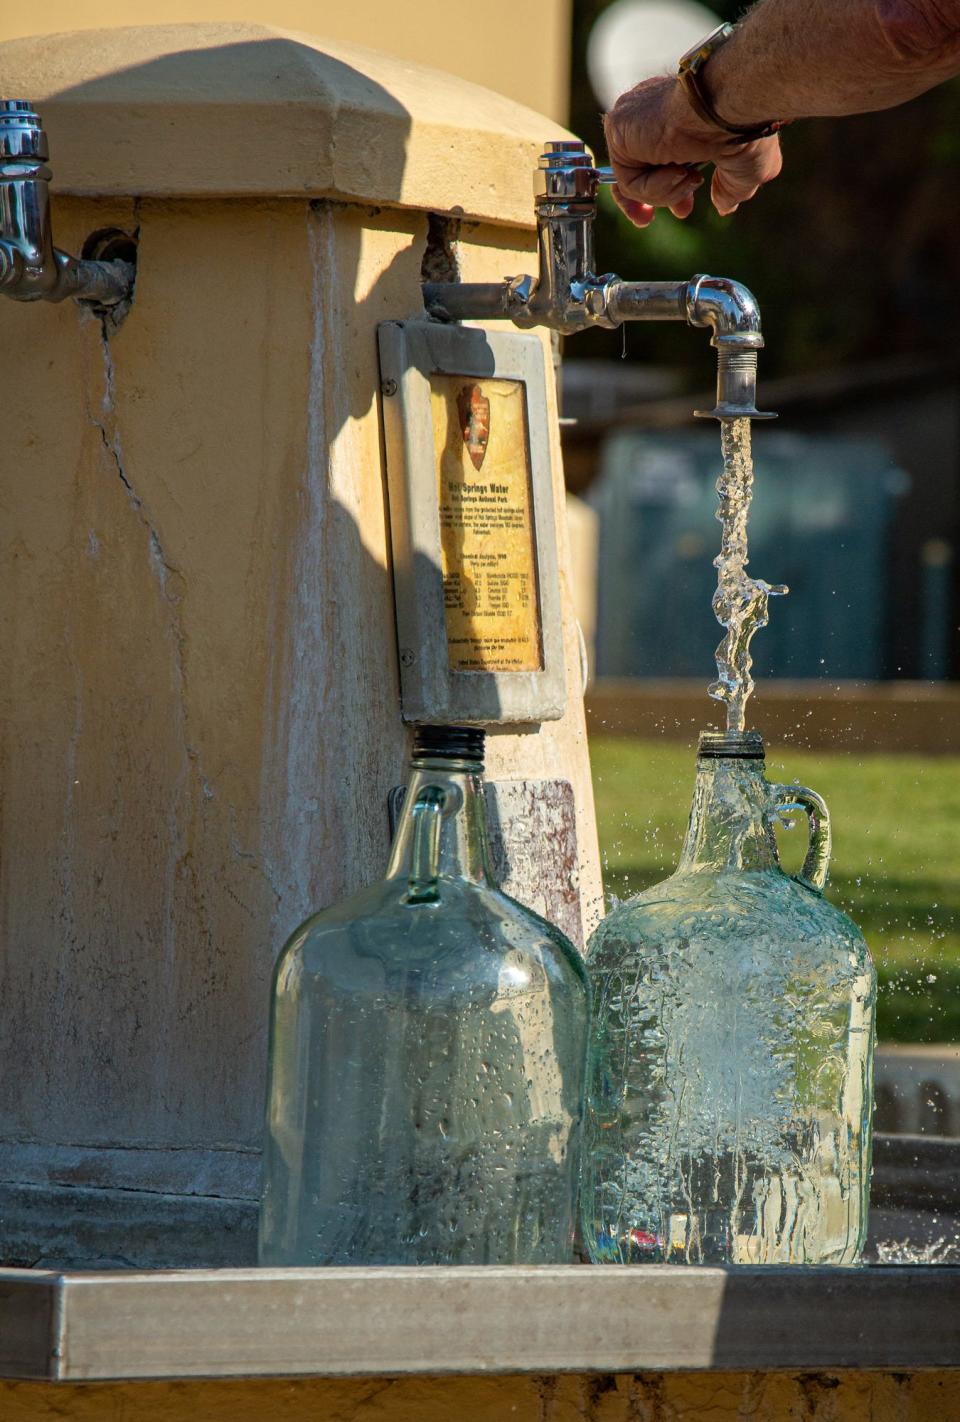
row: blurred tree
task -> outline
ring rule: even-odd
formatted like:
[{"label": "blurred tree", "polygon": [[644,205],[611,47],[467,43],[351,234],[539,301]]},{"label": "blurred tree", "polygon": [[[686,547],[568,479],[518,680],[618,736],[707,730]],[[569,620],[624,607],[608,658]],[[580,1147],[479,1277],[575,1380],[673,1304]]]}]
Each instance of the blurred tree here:
[{"label": "blurred tree", "polygon": [[[744,281],[760,299],[767,343],[763,373],[772,376],[896,355],[954,356],[960,253],[956,235],[960,181],[960,81],[953,81],[899,108],[868,115],[797,123],[784,133],[785,173],[731,218],[719,219],[702,191],[693,215],[684,223],[661,211],[647,231],[636,231],[606,199],[596,225],[600,267],[638,278],[674,278],[705,269]],[[586,71],[585,56],[590,28],[611,0],[574,0],[570,126],[605,158],[601,119]],[[688,341],[666,326],[654,326],[628,336],[627,355],[685,365],[692,384],[708,384],[709,356],[692,359]],[[578,338],[576,355],[620,353],[620,335],[594,333]],[[732,0],[711,0],[720,18],[734,20],[744,7]]]}]

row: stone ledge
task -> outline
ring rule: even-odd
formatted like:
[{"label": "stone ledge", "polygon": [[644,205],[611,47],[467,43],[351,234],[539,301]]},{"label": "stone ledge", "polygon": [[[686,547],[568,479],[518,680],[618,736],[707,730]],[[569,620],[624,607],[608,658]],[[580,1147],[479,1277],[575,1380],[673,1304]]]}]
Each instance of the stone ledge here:
[{"label": "stone ledge", "polygon": [[69,1273],[0,1271],[0,1376],[62,1381],[218,1377],[738,1370],[922,1369],[960,1367],[960,1268],[802,1269],[568,1266],[531,1268],[323,1269]]},{"label": "stone ledge", "polygon": [[36,103],[49,135],[55,192],[87,196],[153,196],[334,197],[376,205],[415,208],[526,228],[534,227],[531,174],[545,140],[567,136],[559,124],[498,94],[451,75],[368,49],[263,25],[236,22],[128,27],[29,37],[0,44],[5,94]]}]

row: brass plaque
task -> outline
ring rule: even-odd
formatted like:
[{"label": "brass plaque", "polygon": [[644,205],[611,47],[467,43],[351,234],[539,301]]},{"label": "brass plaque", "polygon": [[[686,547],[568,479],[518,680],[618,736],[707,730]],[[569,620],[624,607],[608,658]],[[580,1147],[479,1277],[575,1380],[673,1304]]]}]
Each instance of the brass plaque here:
[{"label": "brass plaque", "polygon": [[514,672],[537,671],[543,667],[541,623],[525,391],[523,382],[433,373],[431,377],[431,405],[438,478],[442,572],[449,665],[455,671]]}]

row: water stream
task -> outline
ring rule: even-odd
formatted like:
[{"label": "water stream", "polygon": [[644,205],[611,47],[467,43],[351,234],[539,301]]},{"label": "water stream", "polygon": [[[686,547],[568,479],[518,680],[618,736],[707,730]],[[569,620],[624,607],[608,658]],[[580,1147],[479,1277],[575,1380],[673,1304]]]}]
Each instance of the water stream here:
[{"label": "water stream", "polygon": [[714,563],[718,570],[718,586],[712,602],[714,613],[726,632],[715,653],[718,677],[709,687],[709,695],[727,704],[727,731],[744,731],[746,704],[754,688],[750,643],[755,632],[768,623],[768,598],[788,593],[786,585],[772,585],[748,575],[748,522],[753,490],[753,466],[751,450],[751,419],[721,420],[723,470],[716,486],[721,499],[716,516],[722,525],[721,551]]}]

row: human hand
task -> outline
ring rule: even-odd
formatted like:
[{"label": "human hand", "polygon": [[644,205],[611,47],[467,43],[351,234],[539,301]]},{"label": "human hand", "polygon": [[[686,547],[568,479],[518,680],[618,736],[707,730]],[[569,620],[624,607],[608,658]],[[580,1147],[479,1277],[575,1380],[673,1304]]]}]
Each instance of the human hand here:
[{"label": "human hand", "polygon": [[636,226],[645,227],[652,221],[657,207],[667,207],[677,218],[686,218],[693,209],[695,194],[704,181],[697,168],[704,163],[714,163],[710,197],[718,213],[728,215],[781,172],[782,160],[778,136],[746,141],[705,122],[692,108],[676,79],[666,76],[645,80],[619,98],[604,120],[609,157],[617,181],[612,193],[619,206]]}]

